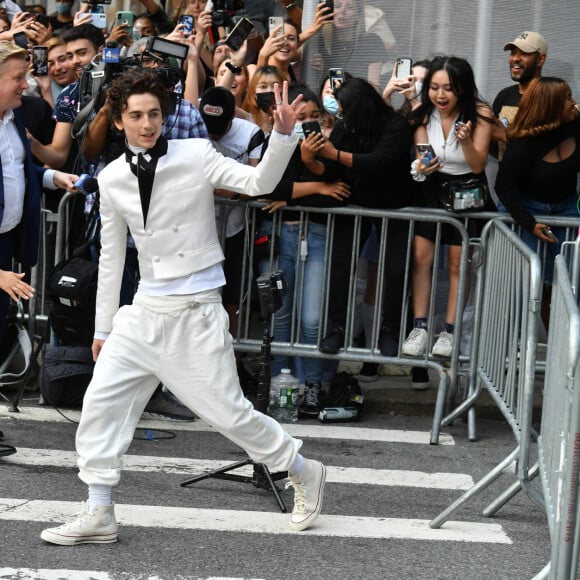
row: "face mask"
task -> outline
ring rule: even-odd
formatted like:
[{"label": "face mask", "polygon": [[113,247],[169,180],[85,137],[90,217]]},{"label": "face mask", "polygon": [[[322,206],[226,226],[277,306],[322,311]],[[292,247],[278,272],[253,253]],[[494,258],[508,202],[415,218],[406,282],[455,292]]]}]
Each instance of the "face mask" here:
[{"label": "face mask", "polygon": [[423,84],[421,81],[417,81],[413,84],[415,84],[415,89],[417,97],[420,97],[423,86]]},{"label": "face mask", "polygon": [[274,92],[265,92],[263,93],[256,93],[256,99],[257,105],[259,109],[266,113],[270,113],[270,108],[274,106],[275,100]]},{"label": "face mask", "polygon": [[71,12],[71,4],[67,2],[57,2],[56,5],[56,12],[62,15],[69,15]]},{"label": "face mask", "polygon": [[303,123],[299,122],[297,124],[296,122],[294,129],[294,133],[300,138],[298,139],[303,139],[305,138],[303,129],[302,124]]},{"label": "face mask", "polygon": [[335,116],[339,111],[339,107],[338,102],[333,95],[325,95],[323,99],[323,108],[331,115]]}]

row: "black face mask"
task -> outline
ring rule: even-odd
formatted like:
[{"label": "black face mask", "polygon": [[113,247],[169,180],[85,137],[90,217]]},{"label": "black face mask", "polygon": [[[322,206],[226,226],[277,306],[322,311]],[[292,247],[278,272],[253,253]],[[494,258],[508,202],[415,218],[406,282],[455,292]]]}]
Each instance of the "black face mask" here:
[{"label": "black face mask", "polygon": [[275,106],[275,97],[274,92],[266,92],[262,93],[256,93],[256,102],[259,109],[266,113],[270,113],[270,109]]}]

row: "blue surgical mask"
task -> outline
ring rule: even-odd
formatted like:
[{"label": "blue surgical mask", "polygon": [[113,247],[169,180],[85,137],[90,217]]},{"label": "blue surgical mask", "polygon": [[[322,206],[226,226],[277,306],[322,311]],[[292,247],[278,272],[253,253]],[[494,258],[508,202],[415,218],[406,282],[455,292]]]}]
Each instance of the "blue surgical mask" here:
[{"label": "blue surgical mask", "polygon": [[298,139],[304,139],[305,136],[304,135],[302,124],[301,122],[297,122],[295,125],[294,129],[294,133],[300,138]]},{"label": "blue surgical mask", "polygon": [[339,110],[339,105],[337,99],[332,95],[325,95],[323,99],[323,107],[329,114],[334,116],[338,114]]},{"label": "blue surgical mask", "polygon": [[70,15],[72,6],[70,3],[66,2],[57,2],[56,5],[56,12],[62,15]]}]

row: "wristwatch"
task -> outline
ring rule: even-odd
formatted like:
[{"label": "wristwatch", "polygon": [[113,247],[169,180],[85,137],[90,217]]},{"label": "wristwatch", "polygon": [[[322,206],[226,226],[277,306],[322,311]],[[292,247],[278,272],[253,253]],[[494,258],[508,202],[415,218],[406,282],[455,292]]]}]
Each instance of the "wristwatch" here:
[{"label": "wristwatch", "polygon": [[242,73],[242,69],[243,70],[241,66],[236,66],[231,63],[229,61],[225,63],[226,68],[227,68],[234,74],[238,74]]}]

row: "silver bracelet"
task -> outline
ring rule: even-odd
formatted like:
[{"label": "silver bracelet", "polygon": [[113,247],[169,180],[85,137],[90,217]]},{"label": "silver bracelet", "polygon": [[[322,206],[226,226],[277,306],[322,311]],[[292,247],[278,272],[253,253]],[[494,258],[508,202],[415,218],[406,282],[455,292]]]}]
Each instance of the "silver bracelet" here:
[{"label": "silver bracelet", "polygon": [[414,181],[418,182],[422,182],[426,180],[427,176],[424,174],[418,172],[417,168],[420,162],[420,159],[416,159],[411,163],[411,167],[410,172]]}]

